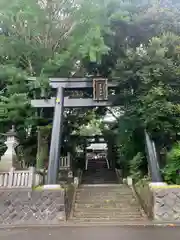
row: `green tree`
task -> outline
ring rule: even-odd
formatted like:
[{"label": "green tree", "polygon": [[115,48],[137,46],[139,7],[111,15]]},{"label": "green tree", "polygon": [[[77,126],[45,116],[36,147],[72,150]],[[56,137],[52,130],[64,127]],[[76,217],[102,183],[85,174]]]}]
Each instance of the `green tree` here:
[{"label": "green tree", "polygon": [[[37,141],[37,134],[36,130],[38,125],[44,125],[48,124],[49,119],[46,118],[43,110],[37,111],[30,107],[30,99],[35,98],[45,98],[53,95],[49,86],[48,77],[70,77],[76,74],[80,74],[83,67],[82,61],[85,57],[88,61],[100,61],[102,55],[108,53],[108,47],[104,44],[104,40],[101,34],[101,30],[107,28],[103,13],[103,6],[99,3],[89,0],[80,2],[72,1],[59,1],[55,0],[49,1],[42,1],[34,0],[30,1],[14,0],[8,2],[4,1],[0,1],[0,19],[1,25],[0,48],[0,61],[1,65],[0,84],[1,95],[0,100],[1,110],[8,110],[0,116],[0,120],[1,132],[5,132],[14,123],[18,132],[21,145],[28,146]],[[72,131],[80,125],[85,124],[91,115],[89,110],[87,113],[85,110],[74,109],[71,111],[67,111],[65,115],[64,135],[69,136]],[[27,81],[31,76],[35,76],[37,80]],[[52,112],[49,112],[48,116],[52,116]],[[85,116],[81,119],[80,114]]]},{"label": "green tree", "polygon": [[[105,0],[60,1],[10,0],[8,4],[3,0],[0,3],[0,21],[2,25],[0,40],[0,88],[1,92],[0,103],[1,109],[9,109],[0,116],[0,122],[1,132],[5,132],[13,122],[16,126],[22,143],[26,146],[37,140],[37,126],[49,124],[52,119],[52,112],[37,111],[30,107],[30,98],[47,98],[53,95],[48,83],[48,77],[64,77],[93,75],[119,79],[119,87],[115,92],[118,96],[116,103],[119,107],[119,111],[125,114],[119,118],[116,124],[117,142],[121,158],[130,162],[138,153],[145,154],[143,131],[147,129],[158,146],[159,151],[165,148],[170,149],[178,138],[180,128],[179,115],[179,63],[180,7],[177,1],[132,0]],[[63,137],[67,139],[66,145],[70,146],[71,132],[79,132],[81,128],[94,118],[91,110],[77,109],[70,110],[66,109]],[[33,81],[26,81],[31,76],[37,79]],[[49,116],[48,120],[45,114]]]},{"label": "green tree", "polygon": [[140,152],[145,153],[143,130],[147,129],[155,141],[160,153],[165,148],[171,148],[172,144],[178,139],[179,127],[179,90],[178,86],[179,72],[179,17],[180,7],[176,1],[168,1],[168,3],[151,1],[118,1],[113,5],[112,3],[109,13],[110,24],[113,35],[109,36],[105,35],[105,42],[110,49],[109,55],[103,56],[102,64],[99,68],[101,73],[119,79],[119,88],[116,92],[119,96],[118,103],[125,115],[119,119],[118,129],[119,137],[117,138],[121,161],[129,161]]}]

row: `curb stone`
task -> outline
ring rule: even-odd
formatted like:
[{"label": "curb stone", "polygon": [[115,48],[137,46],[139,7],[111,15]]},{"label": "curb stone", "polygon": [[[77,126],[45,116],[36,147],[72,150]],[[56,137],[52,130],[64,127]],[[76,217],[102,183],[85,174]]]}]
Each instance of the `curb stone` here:
[{"label": "curb stone", "polygon": [[101,223],[97,222],[99,223],[93,222],[95,223],[78,223],[70,222],[68,223],[64,223],[49,225],[45,224],[33,225],[22,224],[14,225],[0,225],[0,230],[7,229],[26,229],[49,228],[53,228],[72,227],[110,227],[114,226],[115,227],[180,227],[180,222],[176,223],[162,223],[158,222],[140,223]]}]

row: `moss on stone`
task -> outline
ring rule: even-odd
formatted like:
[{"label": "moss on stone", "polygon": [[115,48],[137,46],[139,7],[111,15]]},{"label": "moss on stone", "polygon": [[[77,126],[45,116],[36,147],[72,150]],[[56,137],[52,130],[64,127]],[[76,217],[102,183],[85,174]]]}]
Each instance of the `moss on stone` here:
[{"label": "moss on stone", "polygon": [[164,185],[160,186],[151,186],[152,189],[177,189],[178,188],[179,190],[180,186],[180,185]]}]

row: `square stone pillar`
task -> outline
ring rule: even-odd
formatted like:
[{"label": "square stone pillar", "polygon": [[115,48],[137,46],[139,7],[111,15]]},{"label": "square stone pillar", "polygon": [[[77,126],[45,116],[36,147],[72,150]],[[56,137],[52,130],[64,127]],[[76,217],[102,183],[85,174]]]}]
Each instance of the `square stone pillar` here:
[{"label": "square stone pillar", "polygon": [[17,168],[19,167],[19,165],[17,157],[15,150],[19,143],[17,139],[17,135],[15,131],[14,126],[12,126],[12,129],[4,135],[8,136],[7,137],[7,139],[5,143],[7,147],[7,149],[3,156],[1,157],[0,164],[0,172],[9,172],[12,167]]}]

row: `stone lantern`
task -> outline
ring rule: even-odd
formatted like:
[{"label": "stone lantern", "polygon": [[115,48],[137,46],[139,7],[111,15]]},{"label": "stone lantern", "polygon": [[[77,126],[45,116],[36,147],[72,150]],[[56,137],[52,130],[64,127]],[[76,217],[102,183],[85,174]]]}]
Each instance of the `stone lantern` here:
[{"label": "stone lantern", "polygon": [[12,167],[15,168],[19,168],[19,166],[17,156],[15,150],[19,143],[17,139],[17,134],[16,134],[14,126],[12,126],[11,130],[6,133],[5,136],[7,136],[7,139],[5,143],[7,147],[7,149],[3,156],[1,157],[0,166],[0,172],[5,172],[10,171]]}]

